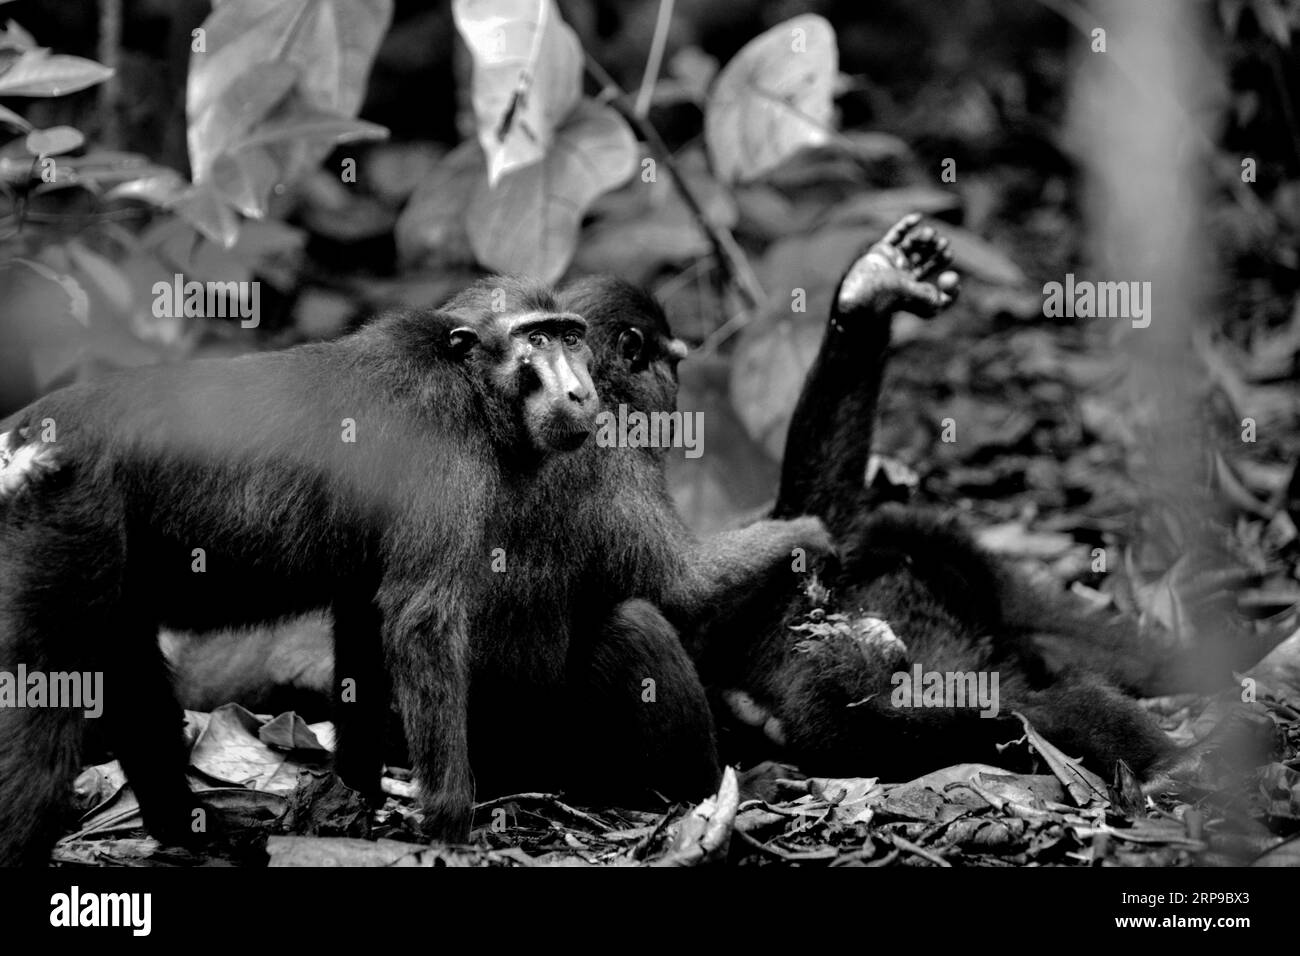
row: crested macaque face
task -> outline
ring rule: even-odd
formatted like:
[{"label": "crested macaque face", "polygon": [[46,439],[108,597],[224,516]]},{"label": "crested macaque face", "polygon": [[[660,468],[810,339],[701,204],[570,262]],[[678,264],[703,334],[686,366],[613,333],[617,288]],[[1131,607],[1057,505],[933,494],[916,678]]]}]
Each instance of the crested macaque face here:
[{"label": "crested macaque face", "polygon": [[484,398],[496,410],[488,415],[507,430],[499,436],[509,447],[541,455],[578,449],[593,430],[601,402],[591,379],[591,350],[586,339],[586,320],[576,313],[525,307],[513,312],[481,310],[485,292],[475,288],[450,304],[453,310],[471,323],[451,330],[451,350],[467,357],[480,368],[490,386]]},{"label": "crested macaque face", "polygon": [[587,323],[579,316],[571,314],[524,314],[507,320],[511,356],[517,369],[526,432],[536,451],[568,451],[580,447],[592,431],[599,403],[590,372],[592,353],[586,341]]},{"label": "crested macaque face", "polygon": [[638,411],[675,411],[678,385],[677,365],[688,354],[685,344],[673,336],[661,306],[646,290],[611,276],[590,276],[573,282],[563,289],[560,298],[561,307],[584,316],[590,324],[590,340],[598,359],[595,375],[600,393],[609,399],[613,396]]}]

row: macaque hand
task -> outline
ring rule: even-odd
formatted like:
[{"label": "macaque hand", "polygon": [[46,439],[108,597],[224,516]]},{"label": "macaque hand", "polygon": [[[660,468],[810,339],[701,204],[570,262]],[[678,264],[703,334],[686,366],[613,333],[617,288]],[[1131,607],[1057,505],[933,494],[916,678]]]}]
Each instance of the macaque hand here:
[{"label": "macaque hand", "polygon": [[927,318],[947,308],[958,294],[959,277],[951,268],[952,254],[947,240],[929,226],[921,226],[922,216],[913,212],[902,219],[852,264],[841,283],[834,311],[839,318],[851,318],[868,312],[887,317],[899,309]]}]

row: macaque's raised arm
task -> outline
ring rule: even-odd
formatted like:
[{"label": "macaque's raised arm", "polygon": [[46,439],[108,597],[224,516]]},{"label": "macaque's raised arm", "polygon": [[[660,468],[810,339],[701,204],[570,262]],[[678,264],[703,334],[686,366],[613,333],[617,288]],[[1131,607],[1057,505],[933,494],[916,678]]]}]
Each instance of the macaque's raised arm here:
[{"label": "macaque's raised arm", "polygon": [[845,532],[864,503],[864,483],[893,313],[904,310],[927,318],[946,308],[956,295],[958,283],[946,241],[915,214],[905,217],[853,262],[838,286],[822,344],[806,379],[790,425],[783,460],[780,488],[772,517],[786,518],[804,514],[820,516],[836,538]]}]

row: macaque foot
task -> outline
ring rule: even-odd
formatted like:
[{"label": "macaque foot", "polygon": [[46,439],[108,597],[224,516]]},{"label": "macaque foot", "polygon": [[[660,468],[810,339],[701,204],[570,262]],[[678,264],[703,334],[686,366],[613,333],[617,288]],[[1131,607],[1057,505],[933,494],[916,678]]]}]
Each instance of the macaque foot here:
[{"label": "macaque foot", "polygon": [[916,212],[903,218],[853,263],[840,285],[834,311],[842,317],[867,312],[886,317],[901,309],[923,317],[930,317],[948,307],[954,300],[958,292],[959,276],[951,270],[952,256],[947,241],[930,226],[921,226],[922,216]]},{"label": "macaque foot", "polygon": [[435,842],[462,843],[468,842],[471,828],[473,802],[457,795],[437,794],[422,804],[423,818],[420,829],[423,835],[428,839]]}]

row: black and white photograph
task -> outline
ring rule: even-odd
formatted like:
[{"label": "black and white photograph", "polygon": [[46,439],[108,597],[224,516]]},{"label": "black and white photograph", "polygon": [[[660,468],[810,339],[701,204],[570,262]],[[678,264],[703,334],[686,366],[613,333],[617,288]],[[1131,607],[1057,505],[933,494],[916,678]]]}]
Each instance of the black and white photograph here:
[{"label": "black and white photograph", "polygon": [[[0,868],[15,925],[125,939],[222,918],[178,911],[181,897],[286,886],[268,870],[331,868],[341,886],[377,888],[375,869],[697,868],[722,889],[760,867],[797,893],[809,869],[979,870],[926,877],[928,920],[942,920],[947,894],[977,907],[993,871],[1091,870],[999,884],[1051,900],[1089,942],[1168,928],[1228,942],[1285,915],[1262,868],[1300,866],[1300,0],[0,0]],[[887,911],[909,893],[890,876],[848,883]],[[375,919],[354,901],[339,918]]]}]

